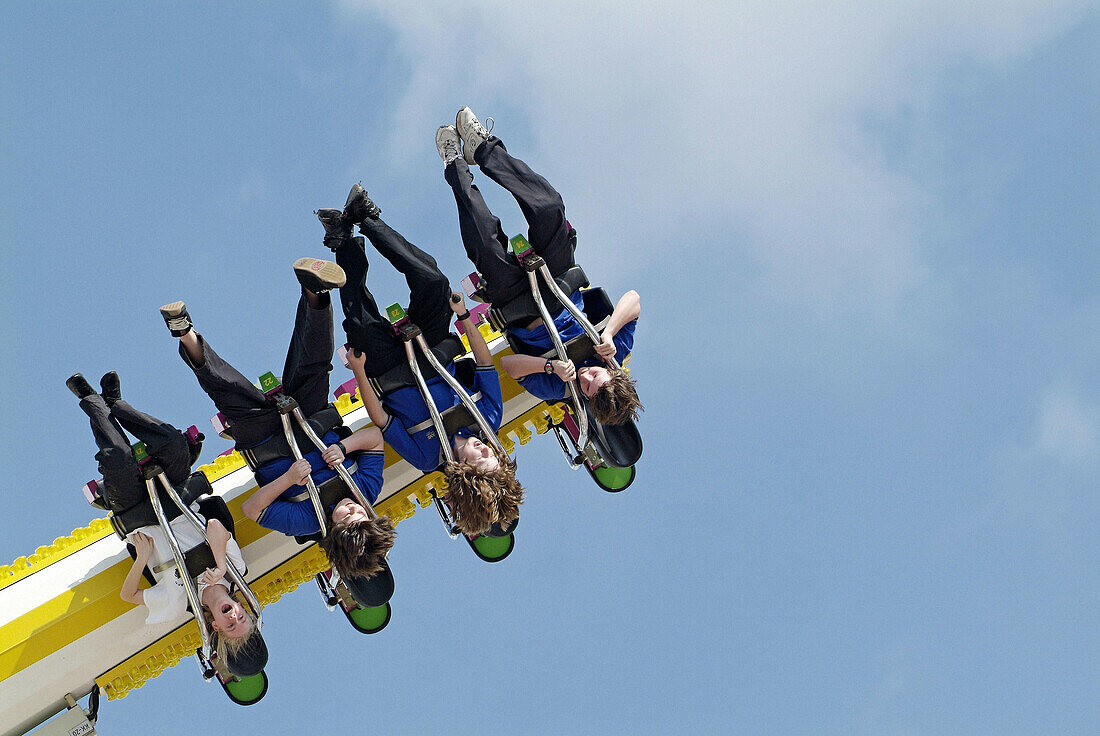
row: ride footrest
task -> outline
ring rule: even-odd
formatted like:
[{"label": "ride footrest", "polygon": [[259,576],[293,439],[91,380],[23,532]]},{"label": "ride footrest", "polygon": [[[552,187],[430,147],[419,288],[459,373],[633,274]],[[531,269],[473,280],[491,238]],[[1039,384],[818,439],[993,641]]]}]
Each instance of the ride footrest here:
[{"label": "ride footrest", "polygon": [[388,319],[396,335],[405,341],[411,340],[420,334],[419,328],[409,320],[408,316],[404,308],[398,303],[394,303],[386,309]]},{"label": "ride footrest", "polygon": [[83,494],[88,503],[94,507],[103,510],[109,510],[103,494],[103,485],[104,481],[101,479],[91,480],[82,487]]},{"label": "ride footrest", "polygon": [[509,242],[512,248],[513,253],[520,264],[526,271],[533,272],[538,270],[546,264],[543,258],[536,253],[533,248],[523,235],[516,235],[511,238]]},{"label": "ride footrest", "polygon": [[485,281],[481,274],[475,271],[463,279],[461,283],[466,295],[473,300],[485,303],[489,301],[484,293]]}]

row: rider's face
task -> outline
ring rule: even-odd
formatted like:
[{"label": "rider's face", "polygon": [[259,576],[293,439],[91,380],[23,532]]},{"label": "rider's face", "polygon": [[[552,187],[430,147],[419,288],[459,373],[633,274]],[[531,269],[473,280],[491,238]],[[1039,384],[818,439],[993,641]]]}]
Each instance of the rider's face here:
[{"label": "rider's face", "polygon": [[610,380],[610,373],[607,368],[596,366],[582,367],[578,372],[578,376],[582,392],[586,397],[591,398],[596,392],[601,387]]},{"label": "rider's face", "polygon": [[351,523],[368,519],[369,517],[363,506],[350,499],[343,499],[334,507],[331,517],[334,524],[339,524],[343,522]]},{"label": "rider's face", "polygon": [[227,595],[211,608],[214,630],[224,637],[231,639],[235,639],[247,636],[251,628],[251,622],[242,604]]},{"label": "rider's face", "polygon": [[483,443],[475,437],[455,437],[455,458],[458,462],[470,465],[482,472],[490,472],[499,468],[499,462],[491,447]]}]

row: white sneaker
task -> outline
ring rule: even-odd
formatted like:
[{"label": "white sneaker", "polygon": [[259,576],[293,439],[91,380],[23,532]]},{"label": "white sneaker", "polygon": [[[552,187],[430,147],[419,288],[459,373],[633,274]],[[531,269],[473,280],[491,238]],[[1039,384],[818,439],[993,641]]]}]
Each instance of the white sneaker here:
[{"label": "white sneaker", "polygon": [[438,128],[435,139],[438,152],[444,162],[445,166],[450,164],[462,155],[461,150],[461,143],[457,129],[451,125],[443,125]]},{"label": "white sneaker", "polygon": [[490,125],[489,129],[485,129],[469,107],[463,107],[456,115],[456,126],[463,143],[464,158],[468,164],[475,165],[474,154],[478,146],[487,140],[492,128],[492,118],[486,118]]}]

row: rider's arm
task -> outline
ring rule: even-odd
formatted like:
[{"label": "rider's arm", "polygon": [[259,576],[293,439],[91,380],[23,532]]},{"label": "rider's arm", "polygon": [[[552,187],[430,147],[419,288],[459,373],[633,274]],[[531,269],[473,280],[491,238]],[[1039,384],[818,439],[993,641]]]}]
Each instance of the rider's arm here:
[{"label": "rider's arm", "polygon": [[151,538],[138,531],[134,536],[133,542],[136,550],[136,557],[123,583],[120,593],[122,599],[133,604],[140,605],[144,603],[143,591],[138,587],[144,569],[148,563],[153,553],[153,543]]},{"label": "rider's arm", "polygon": [[494,365],[492,354],[483,336],[477,326],[473,323],[472,319],[468,318],[462,322],[467,337],[477,366],[487,367]]},{"label": "rider's arm", "polygon": [[361,398],[372,422],[379,430],[383,430],[387,425],[391,416],[386,412],[370,384],[369,380],[366,375],[364,365],[366,356],[361,352],[356,356],[356,350],[352,349],[348,354],[348,361],[356,380]]},{"label": "rider's arm", "polygon": [[[601,336],[601,341],[596,347],[596,352],[604,358],[609,358],[619,352],[615,338],[623,327],[635,321],[640,314],[640,297],[636,291],[630,290],[623,295],[616,305]],[[625,342],[632,343],[632,331],[628,331],[627,335],[629,339]],[[627,355],[629,352],[629,345],[624,345]]]},{"label": "rider's arm", "polygon": [[355,432],[349,437],[341,442],[347,449],[348,453],[381,450],[384,448],[384,441],[379,427],[369,427]]},{"label": "rider's arm", "polygon": [[[520,354],[514,354],[502,357],[501,366],[508,375],[517,380],[530,375],[545,372],[546,359],[542,357]],[[556,359],[551,361],[554,375],[564,381],[573,380],[575,376],[575,369],[572,361],[561,361]]]},{"label": "rider's arm", "polygon": [[[485,367],[494,365],[491,352],[480,331],[469,316],[461,321],[477,366]],[[468,314],[462,295],[455,292],[451,296],[450,306],[456,315]]]},{"label": "rider's arm", "polygon": [[322,454],[322,458],[325,463],[334,468],[338,464],[343,463],[348,455],[355,452],[379,450],[383,449],[384,440],[381,432],[378,427],[369,427],[354,433],[337,444],[329,445]]},{"label": "rider's arm", "polygon": [[611,340],[625,324],[635,320],[640,316],[640,296],[636,291],[630,290],[623,294],[616,305],[610,318],[602,333],[605,340]]},{"label": "rider's arm", "polygon": [[246,516],[254,521],[258,520],[263,511],[291,487],[303,483],[312,470],[309,461],[303,459],[293,463],[287,471],[274,480],[258,488],[242,505],[242,511]]},{"label": "rider's arm", "polygon": [[214,578],[220,578],[225,575],[227,568],[226,556],[228,543],[232,536],[222,523],[216,519],[209,519],[206,528],[208,542],[216,564],[216,568]]}]

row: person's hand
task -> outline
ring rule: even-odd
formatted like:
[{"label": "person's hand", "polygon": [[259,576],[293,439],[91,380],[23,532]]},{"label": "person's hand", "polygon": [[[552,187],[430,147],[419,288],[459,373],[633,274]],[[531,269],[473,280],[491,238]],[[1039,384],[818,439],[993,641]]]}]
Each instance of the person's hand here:
[{"label": "person's hand", "polygon": [[151,558],[155,548],[153,540],[151,537],[141,532],[136,532],[131,539],[136,551],[137,559],[143,562],[147,561]]},{"label": "person's hand", "polygon": [[200,582],[206,585],[212,585],[222,580],[226,573],[226,568],[216,567],[218,568],[208,568],[200,577]]},{"label": "person's hand", "polygon": [[351,348],[348,352],[346,357],[349,365],[352,369],[359,368],[361,369],[365,366],[366,356],[364,352],[356,348]]},{"label": "person's hand", "polygon": [[595,350],[602,358],[610,358],[614,356],[616,352],[615,346],[611,338],[605,335],[601,335],[601,342],[595,346]]},{"label": "person's hand", "polygon": [[286,475],[293,485],[302,485],[310,475],[312,470],[310,462],[304,458],[294,462],[286,472]]},{"label": "person's hand", "polygon": [[568,382],[573,381],[576,377],[576,371],[574,363],[571,361],[552,360],[553,373],[563,381]]},{"label": "person's hand", "polygon": [[337,444],[332,444],[322,454],[322,458],[330,467],[334,467],[344,461],[345,457],[344,453]]},{"label": "person's hand", "polygon": [[457,292],[452,292],[449,304],[452,310],[457,316],[467,312],[463,295]]}]

